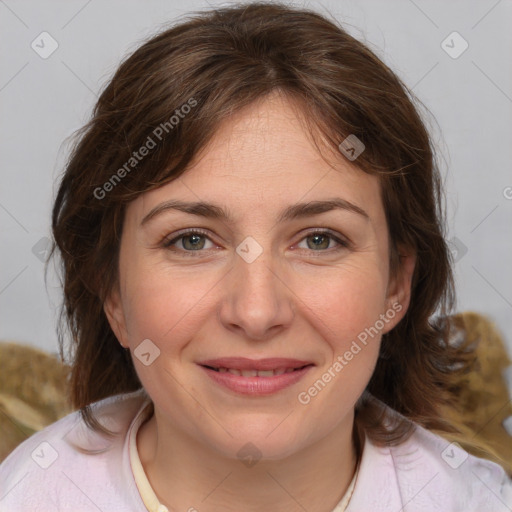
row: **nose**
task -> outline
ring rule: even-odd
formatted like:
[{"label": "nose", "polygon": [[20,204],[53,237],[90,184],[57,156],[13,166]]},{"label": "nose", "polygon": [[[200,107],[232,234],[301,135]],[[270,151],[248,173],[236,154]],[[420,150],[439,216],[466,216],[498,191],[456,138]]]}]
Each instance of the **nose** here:
[{"label": "nose", "polygon": [[226,277],[227,281],[224,286],[225,293],[220,308],[220,319],[224,327],[250,340],[266,340],[284,330],[291,324],[294,315],[293,300],[293,293],[285,282],[286,277],[283,268],[272,261],[272,256],[269,251],[264,251],[256,260],[249,263],[236,254],[233,267]]}]

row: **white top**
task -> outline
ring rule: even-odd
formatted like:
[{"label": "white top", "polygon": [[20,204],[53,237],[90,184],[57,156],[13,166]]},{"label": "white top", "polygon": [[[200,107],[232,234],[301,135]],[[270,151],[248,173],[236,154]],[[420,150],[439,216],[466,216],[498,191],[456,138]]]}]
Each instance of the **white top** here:
[{"label": "white top", "polygon": [[[63,511],[168,512],[166,507],[160,503],[145,474],[137,452],[136,437],[138,429],[148,416],[150,399],[143,390],[108,398],[91,406],[95,414],[106,427],[120,433],[111,440],[88,429],[76,411],[32,436],[14,450],[0,466],[0,512],[42,511],[46,512]],[[395,447],[377,447],[366,437],[360,465],[345,495],[332,512],[434,512],[510,512],[512,508],[512,483],[501,467],[489,461],[473,457],[456,446],[418,426],[413,435],[406,441]]]}]

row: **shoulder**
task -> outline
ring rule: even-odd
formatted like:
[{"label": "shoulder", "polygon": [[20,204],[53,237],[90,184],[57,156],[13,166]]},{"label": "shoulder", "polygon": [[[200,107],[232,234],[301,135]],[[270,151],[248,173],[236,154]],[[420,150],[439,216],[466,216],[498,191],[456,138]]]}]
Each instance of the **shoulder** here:
[{"label": "shoulder", "polygon": [[417,425],[414,432],[407,441],[390,449],[399,486],[410,490],[410,499],[420,502],[424,500],[438,504],[441,510],[488,511],[495,512],[509,510],[512,503],[512,483],[503,468],[493,462],[470,455],[455,443],[451,443],[443,438]]},{"label": "shoulder", "polygon": [[[451,443],[418,425],[414,425],[414,430],[408,439],[394,446],[378,446],[366,437],[359,474],[351,503],[348,510],[356,512],[364,510],[376,510],[390,512],[403,509],[418,512],[430,512],[437,509],[446,512],[510,512],[512,505],[512,482],[502,468],[493,462],[475,457],[466,452],[456,444]],[[372,489],[372,493],[368,493],[368,489]]]},{"label": "shoulder", "polygon": [[103,510],[113,507],[117,510],[125,510],[123,504],[127,502],[131,507],[126,510],[138,510],[134,504],[141,503],[140,510],[145,510],[135,485],[127,453],[126,439],[128,430],[134,418],[147,402],[148,396],[140,390],[133,393],[114,396],[92,404],[91,408],[101,424],[117,434],[111,437],[93,431],[86,426],[78,411],[72,413],[33,435],[17,447],[0,465],[0,510],[56,510],[65,510],[72,506],[73,510],[90,510],[96,507]]}]

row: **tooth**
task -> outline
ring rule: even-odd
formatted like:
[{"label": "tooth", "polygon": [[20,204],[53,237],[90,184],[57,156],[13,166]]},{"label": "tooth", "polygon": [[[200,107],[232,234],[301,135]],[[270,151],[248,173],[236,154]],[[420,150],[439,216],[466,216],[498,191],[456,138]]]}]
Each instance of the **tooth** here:
[{"label": "tooth", "polygon": [[234,375],[246,377],[271,377],[277,375],[281,375],[285,373],[289,373],[293,372],[296,368],[285,368],[283,367],[272,370],[243,370],[221,367],[216,370],[220,373],[230,373]]},{"label": "tooth", "polygon": [[258,375],[258,371],[256,370],[242,370],[241,373],[242,376],[247,377],[255,377]]}]

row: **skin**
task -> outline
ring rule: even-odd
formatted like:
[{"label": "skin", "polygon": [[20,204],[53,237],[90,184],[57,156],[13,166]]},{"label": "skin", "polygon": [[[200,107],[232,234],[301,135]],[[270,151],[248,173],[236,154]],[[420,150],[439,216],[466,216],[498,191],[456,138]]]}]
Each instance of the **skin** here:
[{"label": "skin", "polygon": [[[154,402],[155,413],[138,431],[137,446],[145,472],[160,501],[172,510],[228,511],[299,510],[331,511],[345,493],[357,465],[352,433],[355,405],[371,377],[378,357],[380,336],[375,336],[306,406],[297,398],[328,370],[339,355],[344,354],[356,338],[398,302],[403,308],[385,326],[381,333],[391,330],[407,312],[415,256],[401,253],[401,270],[397,276],[390,276],[388,230],[377,177],[362,172],[342,155],[331,155],[332,167],[321,157],[288,98],[275,93],[249,106],[223,122],[213,138],[181,178],[138,197],[127,208],[120,249],[119,283],[105,303],[105,311],[119,342],[133,352],[143,339],[150,339],[161,353],[148,367],[132,357],[141,382]],[[209,358],[233,356],[255,358],[288,357],[311,361],[316,365],[301,381],[268,397],[241,396],[214,383],[196,363]],[[140,226],[143,218],[156,206],[170,199],[211,202],[229,211],[232,221],[213,219],[169,209]],[[297,219],[277,222],[280,211],[294,203],[324,200],[339,197],[365,210],[367,217],[343,208]],[[264,252],[249,264],[235,250],[248,235],[256,240]],[[249,468],[239,460],[237,452],[250,441],[261,453],[261,459]],[[207,237],[179,239],[168,247],[163,246],[189,227],[207,230]],[[311,229],[330,229],[334,237],[350,243],[345,247],[329,236],[316,238]]]}]

